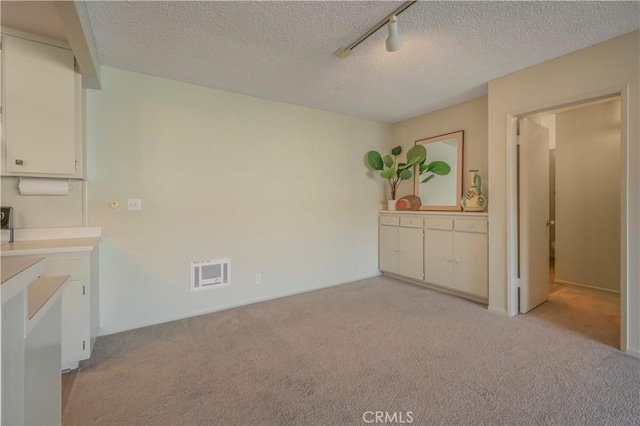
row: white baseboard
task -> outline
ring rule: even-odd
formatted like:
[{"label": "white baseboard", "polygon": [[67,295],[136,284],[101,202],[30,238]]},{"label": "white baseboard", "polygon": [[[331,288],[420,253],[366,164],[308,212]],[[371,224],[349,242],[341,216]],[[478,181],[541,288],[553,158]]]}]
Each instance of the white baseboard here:
[{"label": "white baseboard", "polygon": [[634,357],[639,358],[640,358],[640,350],[631,348],[627,348],[626,353]]},{"label": "white baseboard", "polygon": [[508,315],[507,311],[490,306],[488,306],[487,309],[489,311],[498,314],[502,316],[508,316]]},{"label": "white baseboard", "polygon": [[210,309],[192,312],[184,315],[166,318],[149,322],[139,323],[132,326],[120,329],[108,330],[99,330],[98,337],[110,335],[145,327],[151,326],[208,314],[235,308],[273,300],[282,298],[311,292],[354,282],[383,275],[380,273],[376,274],[357,278],[347,281],[320,286],[300,291],[296,291],[260,298],[254,299],[232,304],[225,305]]},{"label": "white baseboard", "polygon": [[69,362],[63,362],[62,366],[61,371],[71,370],[75,370],[78,369],[79,365],[79,362],[77,361],[73,361]]},{"label": "white baseboard", "polygon": [[554,279],[554,283],[561,284],[567,284],[572,285],[589,288],[599,290],[605,291],[618,294],[621,293],[617,290],[609,289],[605,288],[578,283],[564,280]]}]

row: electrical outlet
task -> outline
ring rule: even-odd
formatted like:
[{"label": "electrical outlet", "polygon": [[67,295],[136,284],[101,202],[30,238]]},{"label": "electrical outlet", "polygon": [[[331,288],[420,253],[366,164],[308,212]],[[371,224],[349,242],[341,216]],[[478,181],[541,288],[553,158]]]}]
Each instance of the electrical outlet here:
[{"label": "electrical outlet", "polygon": [[127,210],[133,211],[137,211],[142,210],[142,200],[140,199],[128,199],[127,202]]},{"label": "electrical outlet", "polygon": [[257,284],[261,284],[261,276],[260,274],[256,274],[255,279],[255,283]]}]

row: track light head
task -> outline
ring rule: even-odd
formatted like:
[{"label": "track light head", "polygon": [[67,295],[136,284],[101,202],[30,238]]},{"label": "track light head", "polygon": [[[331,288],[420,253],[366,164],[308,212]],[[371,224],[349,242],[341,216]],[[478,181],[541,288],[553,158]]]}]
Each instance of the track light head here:
[{"label": "track light head", "polygon": [[396,52],[401,50],[402,46],[402,40],[399,35],[398,32],[397,16],[393,15],[389,20],[387,25],[389,34],[386,40],[386,50],[389,52]]}]

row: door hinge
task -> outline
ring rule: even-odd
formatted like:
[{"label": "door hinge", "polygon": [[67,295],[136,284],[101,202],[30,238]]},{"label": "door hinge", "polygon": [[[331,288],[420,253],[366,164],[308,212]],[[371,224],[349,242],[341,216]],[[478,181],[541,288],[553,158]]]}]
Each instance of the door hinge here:
[{"label": "door hinge", "polygon": [[86,342],[84,339],[82,342],[82,350],[84,351],[86,347]]},{"label": "door hinge", "polygon": [[521,298],[520,296],[521,292],[521,288],[519,287],[517,287],[517,312],[519,315],[521,310],[520,307],[520,302]]},{"label": "door hinge", "polygon": [[86,288],[84,284],[82,287],[82,294],[83,296],[86,295]]}]

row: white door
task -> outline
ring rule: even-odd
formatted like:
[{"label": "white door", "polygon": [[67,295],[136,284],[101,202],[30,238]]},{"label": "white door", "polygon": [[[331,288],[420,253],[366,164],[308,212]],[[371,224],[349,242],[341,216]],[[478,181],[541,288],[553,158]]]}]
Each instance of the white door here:
[{"label": "white door", "polygon": [[487,234],[481,233],[454,232],[454,248],[455,250],[453,287],[458,290],[478,296],[488,298],[488,245]]},{"label": "white door", "polygon": [[549,136],[548,129],[524,117],[520,123],[520,149],[519,153],[520,181],[519,189],[520,249],[520,312],[525,313],[546,301],[549,293]]},{"label": "white door", "polygon": [[398,243],[398,227],[390,226],[379,226],[379,269],[384,272],[399,273],[398,266],[398,258],[399,254]]},{"label": "white door", "polygon": [[399,261],[399,274],[418,280],[423,280],[424,276],[423,261],[423,230],[415,228],[399,228],[399,248],[400,252]]},{"label": "white door", "polygon": [[424,280],[431,283],[449,287],[452,285],[453,271],[453,233],[448,230],[435,230],[425,229],[424,250],[424,262],[425,276]]}]

